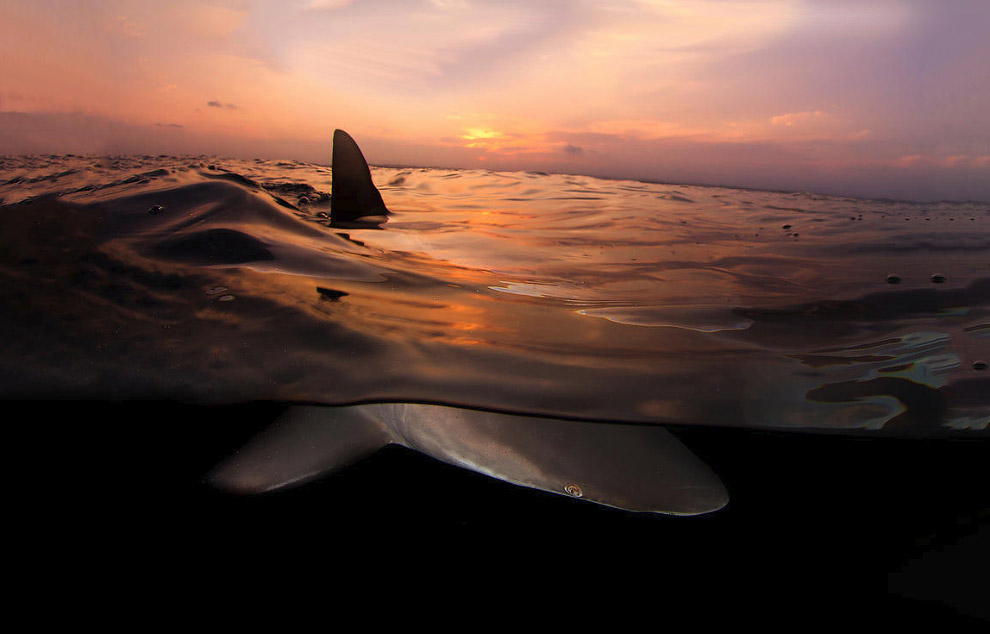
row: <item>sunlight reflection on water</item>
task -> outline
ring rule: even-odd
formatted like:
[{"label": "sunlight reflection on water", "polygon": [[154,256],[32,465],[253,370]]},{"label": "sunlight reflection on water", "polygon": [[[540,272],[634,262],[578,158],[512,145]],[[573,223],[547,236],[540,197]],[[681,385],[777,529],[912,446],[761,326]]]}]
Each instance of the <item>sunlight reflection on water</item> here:
[{"label": "sunlight reflection on water", "polygon": [[875,428],[915,434],[944,429],[987,429],[990,415],[990,346],[990,206],[979,203],[918,204],[787,193],[604,180],[580,176],[376,167],[372,172],[393,215],[383,228],[342,230],[328,227],[330,169],[301,163],[165,157],[22,157],[1,159],[3,318],[5,337],[3,396],[47,395],[95,398],[165,398],[217,402],[257,399],[327,403],[385,400],[427,401],[581,418],[653,422],[819,428]]}]

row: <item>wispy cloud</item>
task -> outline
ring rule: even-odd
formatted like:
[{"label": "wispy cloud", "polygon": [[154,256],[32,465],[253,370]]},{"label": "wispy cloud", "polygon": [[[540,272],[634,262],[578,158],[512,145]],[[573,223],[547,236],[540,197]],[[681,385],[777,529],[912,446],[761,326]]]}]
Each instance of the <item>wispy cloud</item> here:
[{"label": "wispy cloud", "polygon": [[310,0],[304,5],[304,9],[317,11],[322,10],[331,10],[341,8],[352,4],[354,0]]},{"label": "wispy cloud", "polygon": [[787,113],[771,117],[769,121],[773,125],[788,127],[806,125],[810,123],[817,123],[828,119],[830,116],[820,110],[794,113]]},{"label": "wispy cloud", "polygon": [[429,0],[430,4],[439,9],[444,10],[461,10],[468,9],[470,5],[466,0]]}]

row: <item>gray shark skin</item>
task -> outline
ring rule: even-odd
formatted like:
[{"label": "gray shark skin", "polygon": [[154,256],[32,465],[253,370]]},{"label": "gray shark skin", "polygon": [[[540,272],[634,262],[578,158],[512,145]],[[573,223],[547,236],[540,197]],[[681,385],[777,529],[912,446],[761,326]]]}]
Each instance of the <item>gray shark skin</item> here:
[{"label": "gray shark skin", "polygon": [[[512,483],[623,509],[678,515],[695,515],[715,511],[727,505],[728,495],[719,478],[663,427],[573,421],[502,414],[496,412],[414,403],[382,403],[330,408],[320,407],[292,407],[270,428],[222,464],[208,477],[213,486],[236,493],[260,493],[304,483],[352,463],[389,444],[398,444],[461,467],[466,468]],[[382,222],[388,211],[370,177],[370,169],[355,142],[345,131],[334,131],[331,222],[336,226]]]},{"label": "gray shark skin", "polygon": [[570,421],[501,414],[495,412],[413,403],[385,403],[332,408],[298,407],[288,409],[276,423],[216,468],[208,480],[220,489],[240,493],[261,493],[306,482],[355,462],[388,444],[401,445],[449,463],[516,484],[623,509],[679,515],[695,515],[715,511],[726,505],[729,496],[717,476],[663,427]]}]

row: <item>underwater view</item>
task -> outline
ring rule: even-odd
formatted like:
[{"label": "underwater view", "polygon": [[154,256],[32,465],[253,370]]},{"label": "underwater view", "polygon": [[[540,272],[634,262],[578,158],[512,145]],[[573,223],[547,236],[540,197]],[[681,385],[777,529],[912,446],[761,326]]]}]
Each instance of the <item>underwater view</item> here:
[{"label": "underwater view", "polygon": [[986,434],[990,416],[990,204],[975,202],[920,203],[605,179],[533,172],[377,167],[371,173],[391,214],[385,224],[341,228],[330,223],[331,167],[301,162],[164,156],[99,157],[50,155],[0,158],[1,393],[4,398],[159,399],[208,404],[260,401],[331,405],[379,401],[424,402],[584,420],[761,428],[882,431],[895,435]]}]

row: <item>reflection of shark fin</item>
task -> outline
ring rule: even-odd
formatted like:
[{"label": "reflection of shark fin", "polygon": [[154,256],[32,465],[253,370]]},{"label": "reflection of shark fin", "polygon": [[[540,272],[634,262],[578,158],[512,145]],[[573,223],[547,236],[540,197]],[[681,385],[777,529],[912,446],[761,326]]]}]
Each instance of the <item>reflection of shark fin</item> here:
[{"label": "reflection of shark fin", "polygon": [[219,488],[237,493],[259,493],[309,481],[325,473],[334,471],[369,455],[389,442],[388,432],[358,408],[291,407],[274,424],[217,467],[209,476],[210,483]]},{"label": "reflection of shark fin", "polygon": [[728,502],[728,495],[719,478],[699,459],[661,426],[568,421],[509,415],[439,406],[393,405],[404,410],[401,420],[403,443],[439,459],[517,484],[629,510],[691,515],[719,510]]},{"label": "reflection of shark fin", "polygon": [[378,190],[373,183],[368,165],[361,151],[353,139],[345,132],[339,129],[334,131],[332,158],[331,222],[341,226],[360,221],[370,224],[381,224],[389,213]]},{"label": "reflection of shark fin", "polygon": [[689,515],[714,511],[724,506],[729,498],[718,477],[664,428],[657,426],[565,421],[432,405],[391,403],[332,408],[305,407],[290,410],[272,427],[215,470],[210,480],[220,488],[247,493],[264,491],[306,481],[350,463],[389,443],[401,444],[441,460],[520,485],[630,510]]}]

